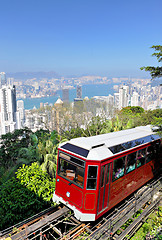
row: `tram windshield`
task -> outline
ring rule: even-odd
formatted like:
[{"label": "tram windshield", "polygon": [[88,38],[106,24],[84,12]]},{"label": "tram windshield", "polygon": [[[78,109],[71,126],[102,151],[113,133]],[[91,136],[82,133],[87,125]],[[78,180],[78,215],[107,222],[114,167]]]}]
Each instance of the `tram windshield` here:
[{"label": "tram windshield", "polygon": [[78,185],[81,187],[83,187],[84,179],[85,166],[85,162],[72,156],[70,156],[61,152],[60,152],[59,156],[58,167],[58,174],[63,177]]}]

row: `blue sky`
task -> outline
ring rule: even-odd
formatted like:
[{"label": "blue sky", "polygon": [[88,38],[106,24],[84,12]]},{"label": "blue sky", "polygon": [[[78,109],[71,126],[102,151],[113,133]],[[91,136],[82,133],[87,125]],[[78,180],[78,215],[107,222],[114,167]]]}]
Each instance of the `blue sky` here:
[{"label": "blue sky", "polygon": [[0,71],[11,72],[34,71],[55,71],[61,75],[69,75],[92,74],[111,77],[123,76],[132,77],[149,76],[149,74],[138,69],[142,66],[153,65],[158,65],[155,57],[151,57],[153,50],[149,48],[153,45],[162,45],[162,16],[161,12],[162,6],[162,0],[84,0],[1,0],[0,5]]}]

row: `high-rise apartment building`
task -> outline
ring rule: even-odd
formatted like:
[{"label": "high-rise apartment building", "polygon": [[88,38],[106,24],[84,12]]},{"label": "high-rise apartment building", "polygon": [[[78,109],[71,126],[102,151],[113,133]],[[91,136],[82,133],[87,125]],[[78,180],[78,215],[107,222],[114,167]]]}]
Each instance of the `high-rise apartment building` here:
[{"label": "high-rise apartment building", "polygon": [[139,94],[138,93],[134,91],[132,96],[131,97],[131,106],[139,106]]},{"label": "high-rise apartment building", "polygon": [[82,98],[82,88],[79,84],[77,87],[77,91],[76,98]]},{"label": "high-rise apartment building", "polygon": [[4,85],[6,85],[7,84],[6,75],[4,72],[1,72],[0,75],[0,88]]},{"label": "high-rise apartment building", "polygon": [[62,88],[62,98],[63,102],[64,102],[68,103],[69,101],[69,89],[68,88],[64,88],[63,90]]},{"label": "high-rise apartment building", "polygon": [[63,102],[60,98],[55,102],[54,107],[52,111],[52,130],[56,130],[59,134],[61,130],[60,125],[61,127],[61,119],[62,121],[61,113],[63,105]]},{"label": "high-rise apartment building", "polygon": [[75,111],[77,107],[79,110],[79,108],[82,109],[83,107],[82,91],[82,87],[79,85],[77,85],[76,99],[75,97],[74,100],[74,107]]},{"label": "high-rise apartment building", "polygon": [[114,96],[113,96],[110,94],[109,94],[108,98],[108,102],[109,108],[110,106],[113,107],[114,105]]},{"label": "high-rise apartment building", "polygon": [[119,93],[114,93],[114,106],[117,110],[119,107]]},{"label": "high-rise apartment building", "polygon": [[[18,128],[23,128],[24,127],[25,119],[25,115],[24,104],[23,100],[18,100],[17,103],[17,116],[19,113],[19,117],[17,117],[17,128],[20,129]],[[18,122],[18,118],[20,118],[19,120]]]},{"label": "high-rise apartment building", "polygon": [[122,86],[119,90],[119,109],[123,109],[121,108],[128,106],[128,102],[129,92],[129,86]]},{"label": "high-rise apartment building", "polygon": [[8,84],[7,85],[6,76],[4,72],[2,73],[0,73],[0,134],[6,134],[6,133],[14,131],[17,128],[16,123],[17,120],[16,120],[18,116],[16,112],[16,89],[14,85],[10,83]]}]

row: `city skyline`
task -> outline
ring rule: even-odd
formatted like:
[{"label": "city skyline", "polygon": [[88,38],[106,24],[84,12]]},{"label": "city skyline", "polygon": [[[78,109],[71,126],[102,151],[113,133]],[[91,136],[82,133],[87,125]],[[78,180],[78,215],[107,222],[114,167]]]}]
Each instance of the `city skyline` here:
[{"label": "city skyline", "polygon": [[148,0],[147,2],[139,0],[134,2],[126,0],[122,1],[92,0],[85,1],[63,0],[58,1],[52,0],[27,1],[15,0],[16,1],[6,0],[1,3],[1,13],[0,17],[1,23],[1,28],[0,49],[1,55],[0,59],[1,71],[7,72],[46,71],[54,71],[61,75],[76,75],[85,74],[90,75],[113,76],[148,77],[150,74],[140,70],[140,67],[150,65],[158,65],[156,58],[151,56],[154,50],[149,48],[153,45],[160,45],[162,37],[161,24],[162,20],[161,15],[161,10],[162,4],[161,0]]}]

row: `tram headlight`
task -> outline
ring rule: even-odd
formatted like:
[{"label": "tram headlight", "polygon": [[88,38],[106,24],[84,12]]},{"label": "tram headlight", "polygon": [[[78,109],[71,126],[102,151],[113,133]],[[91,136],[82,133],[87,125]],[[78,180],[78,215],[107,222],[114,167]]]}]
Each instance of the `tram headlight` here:
[{"label": "tram headlight", "polygon": [[70,197],[70,192],[66,192],[66,196],[69,197]]}]

